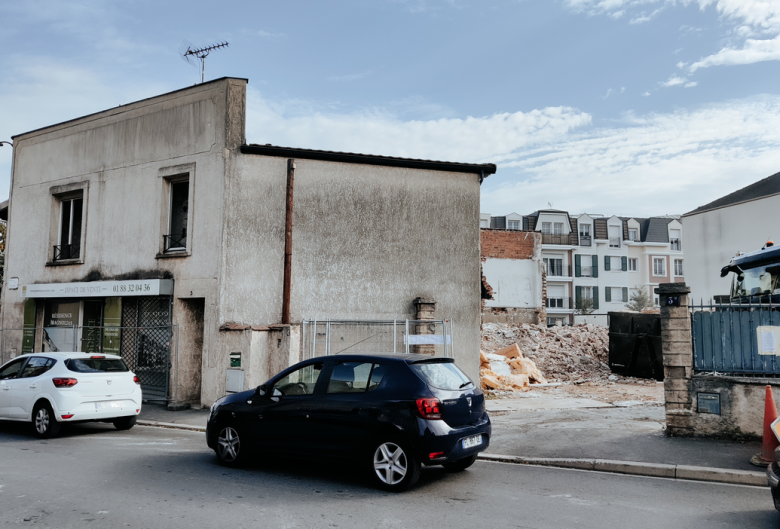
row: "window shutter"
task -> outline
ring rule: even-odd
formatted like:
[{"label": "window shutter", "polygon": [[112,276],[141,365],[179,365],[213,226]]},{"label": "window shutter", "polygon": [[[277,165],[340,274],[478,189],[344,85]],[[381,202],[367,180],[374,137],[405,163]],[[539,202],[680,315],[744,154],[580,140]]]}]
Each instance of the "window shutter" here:
[{"label": "window shutter", "polygon": [[581,255],[575,255],[575,277],[581,277]]},{"label": "window shutter", "polygon": [[611,296],[611,287],[606,287],[605,290],[605,302],[610,302],[612,301]]},{"label": "window shutter", "polygon": [[623,287],[622,290],[622,300],[625,304],[626,303],[629,301],[628,296],[628,289],[627,287]]},{"label": "window shutter", "polygon": [[611,270],[610,263],[610,256],[605,256],[604,259],[604,267],[605,271],[609,271]]},{"label": "window shutter", "polygon": [[597,279],[598,275],[598,256],[593,254],[592,259],[592,277]]},{"label": "window shutter", "polygon": [[593,294],[593,306],[594,310],[598,310],[599,308],[598,287],[594,286],[592,290]]},{"label": "window shutter", "polygon": [[581,307],[582,291],[582,287],[580,286],[576,286],[575,289],[575,308],[580,309]]},{"label": "window shutter", "polygon": [[628,270],[627,263],[627,258],[626,256],[622,256],[621,259],[622,271],[626,271]]}]

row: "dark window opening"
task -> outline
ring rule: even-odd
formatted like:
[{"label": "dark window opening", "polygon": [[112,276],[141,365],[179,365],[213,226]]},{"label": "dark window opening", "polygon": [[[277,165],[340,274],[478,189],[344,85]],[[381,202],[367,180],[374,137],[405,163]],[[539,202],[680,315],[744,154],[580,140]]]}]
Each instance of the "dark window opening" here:
[{"label": "dark window opening", "polygon": [[170,211],[169,234],[164,236],[164,251],[173,251],[186,250],[187,246],[188,224],[188,215],[189,181],[176,182],[171,183],[170,194]]},{"label": "dark window opening", "polygon": [[82,229],[83,207],[83,197],[66,199],[61,200],[60,219],[60,227],[58,240],[58,244],[54,248],[54,261],[62,260],[77,259],[80,257],[80,250]]}]

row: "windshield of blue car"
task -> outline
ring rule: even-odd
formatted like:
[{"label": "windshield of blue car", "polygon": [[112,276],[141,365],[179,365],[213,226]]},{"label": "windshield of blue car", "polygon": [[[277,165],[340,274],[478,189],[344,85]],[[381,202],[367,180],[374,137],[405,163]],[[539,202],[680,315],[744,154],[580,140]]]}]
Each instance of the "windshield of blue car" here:
[{"label": "windshield of blue car", "polygon": [[439,389],[452,390],[458,390],[474,385],[471,381],[454,363],[448,362],[426,362],[411,365],[412,370],[424,381],[428,384]]}]

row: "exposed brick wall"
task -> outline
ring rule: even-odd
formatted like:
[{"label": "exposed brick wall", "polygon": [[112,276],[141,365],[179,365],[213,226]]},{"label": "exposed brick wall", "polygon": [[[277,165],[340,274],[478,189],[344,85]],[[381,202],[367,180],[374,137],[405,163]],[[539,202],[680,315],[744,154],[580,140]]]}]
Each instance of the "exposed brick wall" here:
[{"label": "exposed brick wall", "polygon": [[515,230],[508,230],[486,229],[484,228],[480,230],[481,234],[481,258],[530,259],[534,256],[535,239],[539,239],[537,246],[541,244],[541,233],[529,231]]}]

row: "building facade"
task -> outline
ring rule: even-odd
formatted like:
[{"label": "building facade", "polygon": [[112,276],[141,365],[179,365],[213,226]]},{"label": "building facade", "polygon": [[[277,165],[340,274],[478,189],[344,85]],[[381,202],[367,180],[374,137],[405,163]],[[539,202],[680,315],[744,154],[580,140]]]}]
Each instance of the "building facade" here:
[{"label": "building facade", "polygon": [[437,315],[454,320],[454,357],[470,375],[477,376],[480,344],[479,197],[481,180],[496,170],[493,164],[461,164],[247,144],[245,138],[246,80],[229,78],[213,81],[16,136],[8,214],[8,239],[2,305],[2,361],[22,353],[46,349],[116,352],[131,360],[132,367],[160,382],[144,390],[147,397],[157,390],[168,403],[208,405],[227,392],[253,387],[300,358],[300,324],[304,319],[385,320],[416,318],[414,299],[434,300]]},{"label": "building facade", "polygon": [[722,279],[719,272],[739,252],[746,253],[761,249],[768,239],[780,244],[780,194],[780,172],[727,195],[683,215],[689,242],[687,248],[689,269],[696,272],[690,274],[687,283],[691,290],[691,299],[696,303],[724,300],[729,297],[733,273]]},{"label": "building facade", "polygon": [[[677,218],[669,217],[636,218],[587,214],[572,215],[565,211],[548,209],[522,216],[522,229],[541,233],[542,259],[546,277],[546,320],[548,325],[564,325],[586,322],[606,325],[608,312],[624,310],[632,295],[643,287],[658,305],[652,290],[660,283],[684,281],[682,241],[682,224]],[[507,217],[491,217],[493,226],[508,226]]]}]

